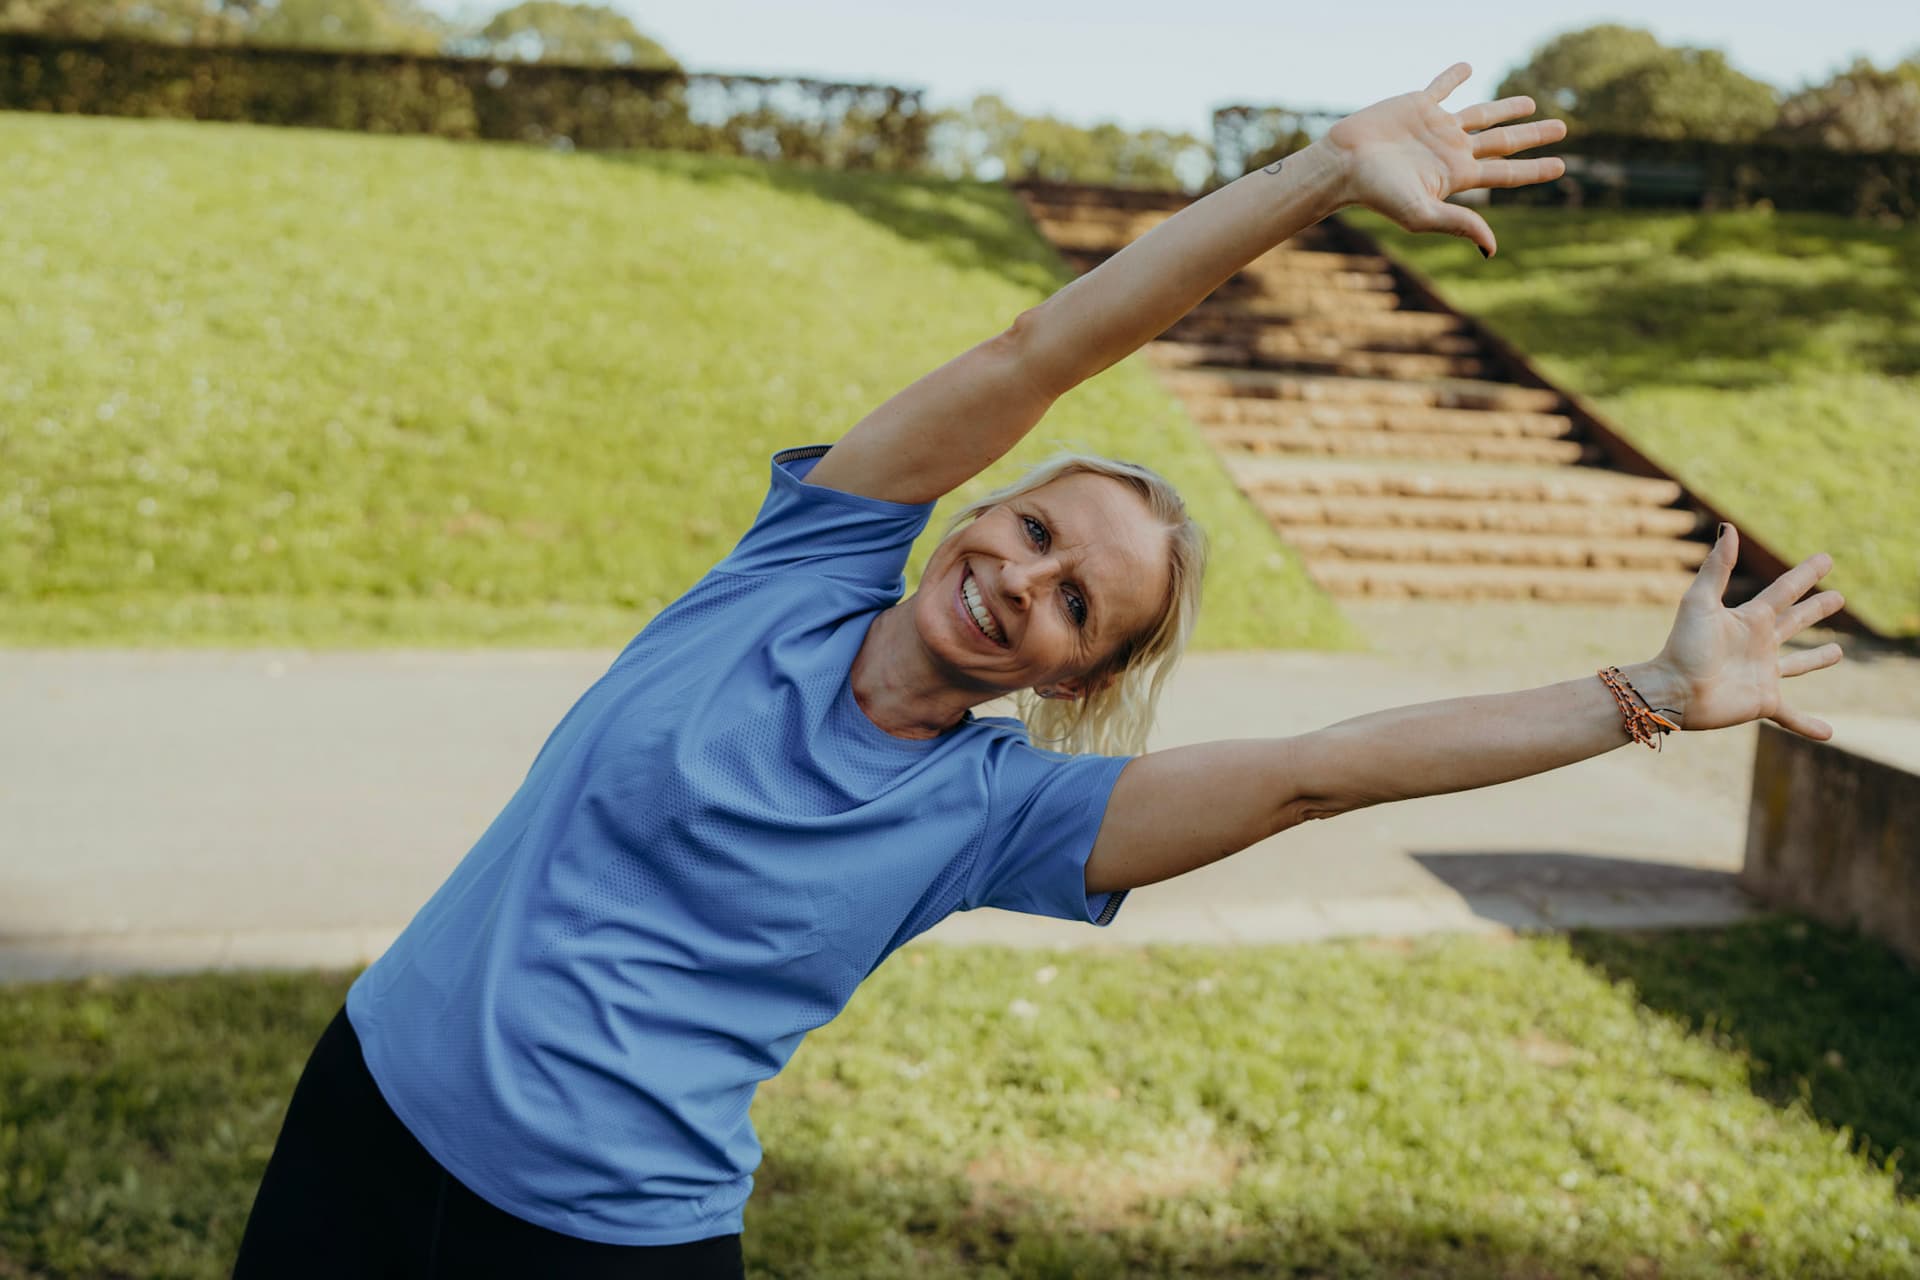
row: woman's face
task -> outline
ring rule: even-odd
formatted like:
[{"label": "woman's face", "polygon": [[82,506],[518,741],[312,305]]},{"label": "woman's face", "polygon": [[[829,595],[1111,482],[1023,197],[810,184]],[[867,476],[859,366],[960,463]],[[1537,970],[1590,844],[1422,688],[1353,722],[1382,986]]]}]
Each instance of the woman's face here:
[{"label": "woman's face", "polygon": [[1081,677],[1153,622],[1170,590],[1168,535],[1139,495],[1122,482],[1094,473],[1072,472],[991,509],[944,540],[934,552],[912,604],[915,626],[923,645],[959,686],[1003,692],[1034,688],[1077,694],[1091,691]]}]

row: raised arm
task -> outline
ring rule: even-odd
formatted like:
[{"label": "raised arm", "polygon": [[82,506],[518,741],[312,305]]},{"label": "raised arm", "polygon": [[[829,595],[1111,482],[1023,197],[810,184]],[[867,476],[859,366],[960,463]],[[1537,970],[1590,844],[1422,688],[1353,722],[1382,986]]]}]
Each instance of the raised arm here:
[{"label": "raised arm", "polygon": [[1311,146],[1198,200],[1017,319],[1008,328],[916,381],[858,422],[814,468],[810,482],[897,502],[936,500],[977,474],[1017,445],[1059,396],[1157,337],[1237,271],[1284,240],[1347,204],[1365,204],[1415,231],[1438,230],[1473,240],[1489,257],[1496,246],[1491,231],[1476,212],[1444,201],[1461,190],[1549,181],[1564,171],[1559,159],[1507,160],[1504,156],[1564,137],[1564,125],[1554,120],[1492,128],[1533,112],[1533,100],[1521,96],[1449,113],[1440,104],[1471,72],[1458,63],[1421,91],[1386,100],[1343,120]]},{"label": "raised arm", "polygon": [[[1443,700],[1371,713],[1293,738],[1218,742],[1151,753],[1129,762],[1115,787],[1085,873],[1089,893],[1137,887],[1198,869],[1292,826],[1385,802],[1478,788],[1552,770],[1632,742],[1613,695],[1595,674],[1540,688]],[[1621,671],[1651,706],[1676,710],[1685,731],[1723,728],[1765,718],[1814,741],[1832,738],[1831,726],[1786,706],[1779,691],[1782,679],[1835,665],[1843,653],[1833,644],[1780,656],[1785,641],[1844,606],[1841,594],[1831,590],[1800,600],[1833,566],[1825,553],[1808,558],[1735,610],[1721,603],[1737,554],[1737,534],[1729,526],[1683,596],[1674,627],[1658,657]]]}]

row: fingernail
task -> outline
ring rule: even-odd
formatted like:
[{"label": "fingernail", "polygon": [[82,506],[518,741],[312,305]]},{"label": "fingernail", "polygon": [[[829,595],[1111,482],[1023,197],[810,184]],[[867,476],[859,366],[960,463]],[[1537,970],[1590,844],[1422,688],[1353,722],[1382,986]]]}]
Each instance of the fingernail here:
[{"label": "fingernail", "polygon": [[1719,524],[1716,539],[1716,543],[1725,538],[1731,527],[1728,523],[1723,522]]},{"label": "fingernail", "polygon": [[1477,246],[1485,259],[1490,259],[1492,255],[1491,252],[1482,246]]}]

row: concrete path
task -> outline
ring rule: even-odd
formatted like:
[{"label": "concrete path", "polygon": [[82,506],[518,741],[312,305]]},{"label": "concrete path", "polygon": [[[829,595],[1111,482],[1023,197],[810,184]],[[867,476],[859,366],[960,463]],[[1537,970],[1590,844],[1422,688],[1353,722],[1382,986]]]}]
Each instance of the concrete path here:
[{"label": "concrete path", "polygon": [[[379,954],[510,796],[552,725],[611,659],[611,653],[0,652],[0,981],[107,971],[361,964]],[[1048,946],[1320,939],[1339,935],[1720,923],[1753,910],[1731,880],[1742,859],[1754,727],[1670,739],[1660,754],[1632,746],[1553,773],[1478,791],[1388,805],[1305,826],[1189,877],[1136,892],[1111,929],[1099,930],[989,911],[955,915],[932,938]],[[1367,654],[1197,655],[1170,689],[1158,745],[1225,737],[1295,734],[1384,707],[1587,676],[1596,665],[1649,657],[1664,636],[1665,615],[1597,661],[1578,644],[1464,662],[1437,631],[1444,614],[1378,613],[1374,625],[1432,630],[1428,644]],[[1839,742],[1920,767],[1920,661],[1892,658],[1871,672],[1815,673],[1798,702],[1835,723]]]}]

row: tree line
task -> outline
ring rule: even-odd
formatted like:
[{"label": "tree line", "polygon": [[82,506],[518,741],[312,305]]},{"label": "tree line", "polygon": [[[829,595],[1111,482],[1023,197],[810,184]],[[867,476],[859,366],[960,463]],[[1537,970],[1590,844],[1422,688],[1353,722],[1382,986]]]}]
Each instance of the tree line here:
[{"label": "tree line", "polygon": [[476,24],[444,19],[415,0],[0,0],[0,29],[82,39],[123,38],[194,44],[253,44],[343,51],[436,54],[593,65],[625,65],[646,69],[679,70],[679,62],[624,15],[607,6],[554,0],[520,0]]},{"label": "tree line", "polygon": [[1920,48],[1884,69],[1863,58],[1823,82],[1787,94],[1734,68],[1717,49],[1665,46],[1647,30],[1606,23],[1551,38],[1502,80],[1496,94],[1533,96],[1541,112],[1565,119],[1573,136],[1583,133],[1642,136],[1676,141],[1757,142],[1812,146],[1848,151],[1920,151]]},{"label": "tree line", "polygon": [[[1647,30],[1605,23],[1554,36],[1502,79],[1496,94],[1530,94],[1544,113],[1565,118],[1575,140],[1583,133],[1717,142],[1786,144],[1846,151],[1920,151],[1920,49],[1885,68],[1863,59],[1818,84],[1786,92],[1737,70],[1718,49],[1665,45]],[[463,24],[442,18],[415,0],[0,0],[0,29],[84,38],[131,37],[173,43],[248,44],[446,54],[500,59],[679,70],[677,59],[624,15],[606,6],[562,0],[520,0],[483,21]],[[990,93],[936,113],[929,133],[928,166],[943,176],[1073,181],[1197,190],[1212,174],[1210,143],[1192,132],[1127,128],[1109,121],[1087,126],[1044,115],[1028,115]]]}]

